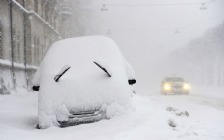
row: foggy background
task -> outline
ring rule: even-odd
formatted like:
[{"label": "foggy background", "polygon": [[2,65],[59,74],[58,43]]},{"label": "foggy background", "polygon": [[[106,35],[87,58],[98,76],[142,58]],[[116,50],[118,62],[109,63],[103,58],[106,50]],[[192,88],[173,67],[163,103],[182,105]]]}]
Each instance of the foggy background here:
[{"label": "foggy background", "polygon": [[173,76],[171,75],[181,76],[192,84],[192,88],[199,86],[214,86],[220,87],[224,86],[224,0],[136,0],[77,0],[73,2],[74,7],[73,18],[74,36],[93,35],[105,35],[111,38],[117,43],[123,54],[135,69],[137,77],[137,89],[147,91],[153,91],[149,94],[158,93],[160,89],[160,83],[165,76]]}]

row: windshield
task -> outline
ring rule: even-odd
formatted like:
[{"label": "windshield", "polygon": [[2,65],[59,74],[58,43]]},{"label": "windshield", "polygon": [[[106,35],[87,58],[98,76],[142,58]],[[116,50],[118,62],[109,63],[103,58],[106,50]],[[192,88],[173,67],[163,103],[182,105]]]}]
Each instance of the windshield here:
[{"label": "windshield", "polygon": [[164,81],[167,82],[183,82],[185,81],[181,78],[177,77],[167,77],[169,78],[165,78]]}]

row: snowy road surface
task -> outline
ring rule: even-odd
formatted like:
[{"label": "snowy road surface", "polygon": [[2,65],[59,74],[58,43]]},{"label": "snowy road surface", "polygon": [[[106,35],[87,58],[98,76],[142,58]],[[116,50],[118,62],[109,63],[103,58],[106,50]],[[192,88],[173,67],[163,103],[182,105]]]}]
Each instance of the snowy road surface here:
[{"label": "snowy road surface", "polygon": [[23,140],[38,139],[42,140],[47,139],[58,140],[62,139],[67,140],[73,139],[80,140],[118,140],[163,140],[168,139],[173,140],[177,139],[186,140],[224,140],[224,94],[223,90],[219,91],[211,91],[206,94],[192,94],[188,96],[186,95],[171,95],[167,96],[157,95],[145,96],[137,95],[133,97],[133,111],[126,112],[109,120],[103,120],[95,123],[79,125],[78,126],[63,128],[53,127],[42,130],[35,129],[34,127],[37,121],[37,102],[38,98],[36,93],[17,93],[10,95],[0,96],[0,140],[12,140],[19,139]]}]

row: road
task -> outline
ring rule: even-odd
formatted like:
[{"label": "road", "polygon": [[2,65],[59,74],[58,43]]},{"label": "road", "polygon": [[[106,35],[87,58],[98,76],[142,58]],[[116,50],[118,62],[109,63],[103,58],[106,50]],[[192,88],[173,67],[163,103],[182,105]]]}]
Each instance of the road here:
[{"label": "road", "polygon": [[38,98],[37,93],[30,93],[20,92],[12,94],[13,95],[0,96],[0,140],[29,139],[52,139],[56,140],[60,139],[64,139],[68,140],[72,139],[81,140],[83,139],[88,140],[137,140],[135,139],[144,140],[152,139],[155,140],[161,140],[168,139],[173,140],[177,139],[186,140],[224,140],[224,95],[222,95],[220,91],[212,91],[212,93],[200,94],[193,93],[189,95],[166,95],[168,96],[150,94],[146,96],[136,95],[133,98],[133,106],[131,110],[121,113],[109,120],[103,120],[95,123],[79,125],[78,126],[63,128],[53,127],[43,130],[34,129],[37,122],[37,116]]}]

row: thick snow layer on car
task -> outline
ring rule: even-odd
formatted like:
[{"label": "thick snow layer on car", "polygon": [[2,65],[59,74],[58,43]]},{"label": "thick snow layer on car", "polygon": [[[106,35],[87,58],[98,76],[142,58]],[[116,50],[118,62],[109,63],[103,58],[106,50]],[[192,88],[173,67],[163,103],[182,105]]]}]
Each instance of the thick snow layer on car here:
[{"label": "thick snow layer on car", "polygon": [[[85,37],[72,38],[59,41],[53,44],[48,51],[37,72],[34,81],[34,86],[40,86],[39,97],[39,107],[38,111],[39,117],[39,123],[40,127],[45,128],[58,123],[54,120],[67,121],[70,112],[74,112],[86,110],[93,110],[101,108],[105,104],[112,110],[107,117],[113,116],[114,109],[120,109],[120,107],[109,107],[111,104],[114,106],[114,102],[118,106],[130,106],[131,100],[132,88],[128,83],[129,77],[134,78],[134,73],[132,68],[124,58],[116,44],[109,38],[101,36],[91,36]],[[60,78],[60,74],[63,74]],[[62,73],[67,70],[64,74]]]}]

